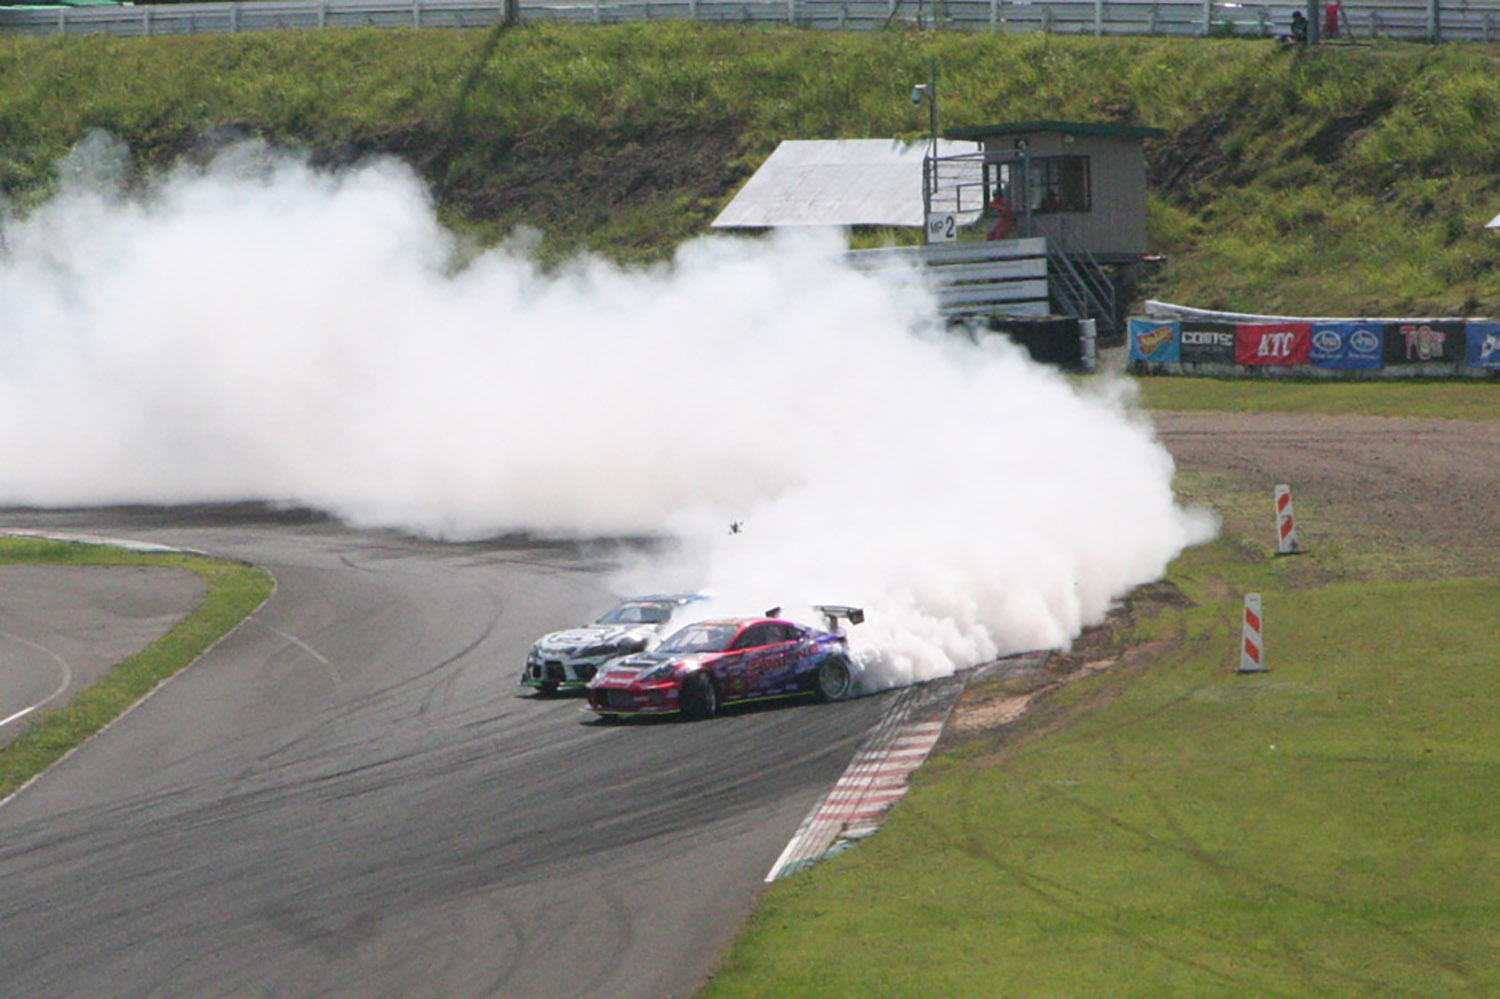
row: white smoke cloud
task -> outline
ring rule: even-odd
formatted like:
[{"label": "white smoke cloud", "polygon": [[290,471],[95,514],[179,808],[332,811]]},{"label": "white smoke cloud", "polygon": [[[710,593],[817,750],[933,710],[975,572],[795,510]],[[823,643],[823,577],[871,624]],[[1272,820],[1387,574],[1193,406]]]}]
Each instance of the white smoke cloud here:
[{"label": "white smoke cloud", "polygon": [[930,677],[1021,649],[1064,645],[1130,587],[1158,577],[1181,548],[1212,536],[1209,515],[1179,508],[1171,492],[1172,461],[1116,385],[1083,392],[995,336],[973,343],[942,330],[931,298],[915,281],[873,277],[845,266],[838,233],[782,234],[766,241],[710,237],[684,246],[670,265],[626,270],[590,257],[544,274],[518,242],[461,264],[419,181],[393,161],[329,174],[253,145],[237,147],[204,168],[183,167],[141,195],[118,194],[119,149],[97,140],[91,149],[109,175],[70,160],[59,195],[33,213],[4,221],[0,299],[0,503],[57,505],[262,499],[318,506],[359,525],[395,526],[451,538],[523,530],[578,536],[661,534],[681,541],[673,554],[627,568],[621,588],[703,589],[737,612],[829,602],[865,605],[869,619],[852,636],[877,686]]}]

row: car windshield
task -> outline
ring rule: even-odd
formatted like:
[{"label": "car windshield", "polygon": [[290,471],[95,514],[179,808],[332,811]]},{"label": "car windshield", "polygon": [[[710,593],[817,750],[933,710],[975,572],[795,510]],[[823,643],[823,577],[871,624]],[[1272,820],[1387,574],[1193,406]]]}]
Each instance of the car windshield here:
[{"label": "car windshield", "polygon": [[659,646],[658,651],[673,653],[687,653],[716,652],[725,650],[733,640],[739,631],[739,626],[731,623],[698,623],[687,626],[676,632]]},{"label": "car windshield", "polygon": [[669,620],[675,604],[663,602],[628,601],[618,605],[599,618],[597,624],[659,624]]}]

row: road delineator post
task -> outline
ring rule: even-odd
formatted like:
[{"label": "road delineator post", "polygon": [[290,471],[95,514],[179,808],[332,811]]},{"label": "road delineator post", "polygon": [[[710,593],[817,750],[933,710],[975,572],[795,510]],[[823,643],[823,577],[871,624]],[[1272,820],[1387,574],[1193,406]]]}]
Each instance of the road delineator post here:
[{"label": "road delineator post", "polygon": [[1285,484],[1279,484],[1274,487],[1274,499],[1276,514],[1278,544],[1276,555],[1280,556],[1285,555],[1300,554],[1302,550],[1297,533],[1292,501],[1290,486]]},{"label": "road delineator post", "polygon": [[1242,635],[1238,673],[1255,673],[1270,671],[1264,663],[1264,652],[1262,606],[1261,595],[1257,593],[1245,594],[1244,602]]}]

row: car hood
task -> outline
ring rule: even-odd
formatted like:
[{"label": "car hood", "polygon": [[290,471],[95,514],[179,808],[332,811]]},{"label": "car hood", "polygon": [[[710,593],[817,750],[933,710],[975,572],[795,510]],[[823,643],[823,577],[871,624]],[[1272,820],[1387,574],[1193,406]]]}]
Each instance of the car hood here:
[{"label": "car hood", "polygon": [[628,656],[611,662],[595,678],[595,682],[612,681],[629,681],[640,675],[664,664],[673,664],[678,666],[691,665],[703,657],[670,653],[648,652]]},{"label": "car hood", "polygon": [[550,633],[537,640],[536,647],[543,651],[566,650],[604,644],[615,644],[623,641],[646,639],[655,634],[656,626],[647,624],[627,625],[593,625]]}]

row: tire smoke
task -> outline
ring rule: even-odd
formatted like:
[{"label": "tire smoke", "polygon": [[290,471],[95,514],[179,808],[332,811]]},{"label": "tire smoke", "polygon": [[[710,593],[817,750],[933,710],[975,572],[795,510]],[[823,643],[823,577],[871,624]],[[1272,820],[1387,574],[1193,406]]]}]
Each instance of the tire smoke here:
[{"label": "tire smoke", "polygon": [[356,525],[397,527],[444,538],[473,538],[520,530],[573,537],[657,535],[676,539],[669,552],[624,567],[620,589],[705,590],[722,612],[757,613],[774,604],[803,612],[820,601],[864,605],[869,620],[850,634],[873,686],[925,679],[1021,649],[1064,646],[1132,586],[1158,578],[1177,552],[1214,534],[1211,516],[1178,506],[1171,489],[1172,463],[1119,380],[1079,388],[996,336],[972,340],[945,330],[918,275],[872,276],[846,266],[838,232],[781,233],[762,240],[710,236],[683,246],[669,264],[626,269],[586,255],[550,271],[537,264],[526,239],[474,253],[437,223],[427,192],[406,167],[385,160],[331,173],[249,143],[124,194],[121,149],[96,136],[63,165],[58,194],[36,210],[0,221],[0,503],[42,506],[263,500],[322,508]]}]

